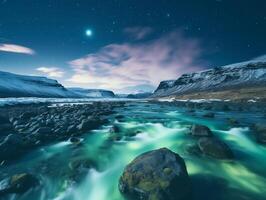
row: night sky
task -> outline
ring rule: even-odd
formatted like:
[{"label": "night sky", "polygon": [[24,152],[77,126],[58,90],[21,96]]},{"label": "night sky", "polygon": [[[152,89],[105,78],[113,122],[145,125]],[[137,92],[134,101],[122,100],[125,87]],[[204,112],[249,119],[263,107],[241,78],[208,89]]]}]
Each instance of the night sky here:
[{"label": "night sky", "polygon": [[0,0],[0,70],[22,74],[47,76],[58,80],[65,86],[78,86],[88,88],[102,88],[111,89],[117,92],[130,92],[134,89],[147,89],[156,87],[159,81],[176,78],[183,73],[191,72],[222,65],[248,60],[266,54],[266,0],[188,0],[184,1],[174,0],[26,0]]}]

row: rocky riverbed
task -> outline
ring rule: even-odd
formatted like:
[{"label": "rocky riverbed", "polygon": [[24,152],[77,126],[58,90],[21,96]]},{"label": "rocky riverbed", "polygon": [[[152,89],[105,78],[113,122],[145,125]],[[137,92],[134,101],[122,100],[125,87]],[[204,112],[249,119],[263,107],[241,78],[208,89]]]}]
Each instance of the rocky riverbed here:
[{"label": "rocky riverbed", "polygon": [[169,102],[149,101],[121,102],[90,102],[79,104],[64,103],[56,104],[48,103],[6,106],[0,108],[0,199],[25,200],[81,200],[88,199],[107,200],[139,199],[156,200],[193,199],[253,199],[263,200],[266,194],[266,127],[265,106],[261,103],[250,102],[246,103],[216,102]]}]

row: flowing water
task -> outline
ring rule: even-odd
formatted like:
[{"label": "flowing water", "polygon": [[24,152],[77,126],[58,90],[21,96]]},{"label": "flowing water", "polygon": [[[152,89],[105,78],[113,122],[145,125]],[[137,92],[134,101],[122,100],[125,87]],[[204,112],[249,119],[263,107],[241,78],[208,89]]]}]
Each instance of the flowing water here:
[{"label": "flowing water", "polygon": [[[124,200],[118,189],[118,180],[125,166],[137,156],[142,153],[151,150],[166,147],[179,154],[184,158],[193,186],[194,199],[213,199],[234,200],[238,199],[249,200],[265,199],[266,195],[266,148],[256,143],[250,127],[252,123],[263,120],[263,115],[259,113],[229,112],[217,112],[214,119],[203,118],[204,111],[197,111],[191,114],[184,109],[164,105],[152,104],[145,102],[132,102],[121,108],[116,108],[119,115],[124,115],[125,119],[118,121],[112,115],[110,119],[111,123],[98,130],[94,130],[83,135],[82,145],[76,146],[67,141],[49,145],[33,151],[15,163],[1,169],[2,174],[11,174],[25,172],[30,172],[38,175],[41,180],[41,186],[20,196],[16,195],[9,196],[10,200],[20,199],[25,200]],[[192,123],[207,125],[214,133],[218,137],[227,143],[233,151],[236,158],[232,161],[223,161],[201,156],[191,155],[185,151],[187,145],[192,143],[196,140],[188,135],[189,128]],[[115,124],[122,126],[122,139],[118,141],[108,141],[110,127]],[[79,166],[75,168],[70,163],[74,161],[87,160],[90,167]],[[228,121],[228,117],[233,117],[240,121],[239,125],[231,126]],[[137,131],[137,135],[133,136],[128,135]]]}]

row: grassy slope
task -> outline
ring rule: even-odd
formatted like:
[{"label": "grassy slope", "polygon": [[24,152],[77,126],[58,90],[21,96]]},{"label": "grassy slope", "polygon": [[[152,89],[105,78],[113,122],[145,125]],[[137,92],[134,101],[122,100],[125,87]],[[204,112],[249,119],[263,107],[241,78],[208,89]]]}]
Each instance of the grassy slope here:
[{"label": "grassy slope", "polygon": [[220,91],[213,91],[195,92],[193,93],[180,95],[172,96],[170,97],[174,97],[178,99],[185,99],[183,100],[192,99],[219,99],[226,100],[228,99],[236,101],[243,100],[247,100],[254,99],[262,101],[266,101],[266,86],[262,86],[258,87],[250,87],[246,88],[232,89]]}]

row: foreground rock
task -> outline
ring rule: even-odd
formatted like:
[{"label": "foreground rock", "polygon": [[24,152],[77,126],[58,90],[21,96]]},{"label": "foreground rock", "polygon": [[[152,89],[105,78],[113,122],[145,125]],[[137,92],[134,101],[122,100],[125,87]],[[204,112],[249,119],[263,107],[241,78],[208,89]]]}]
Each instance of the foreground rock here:
[{"label": "foreground rock", "polygon": [[192,125],[190,132],[192,136],[194,136],[203,137],[201,136],[209,137],[213,135],[210,129],[206,126],[194,124],[195,125]]},{"label": "foreground rock", "polygon": [[218,139],[213,137],[211,138],[203,137],[205,138],[200,138],[198,142],[198,146],[202,153],[208,156],[219,159],[233,159],[233,153],[227,144]]},{"label": "foreground rock", "polygon": [[0,197],[5,196],[5,195],[15,193],[20,194],[25,192],[32,188],[36,187],[39,183],[38,179],[32,175],[30,174],[24,173],[22,174],[17,174],[0,182]]},{"label": "foreground rock", "polygon": [[120,192],[130,199],[157,200],[184,200],[190,198],[191,188],[190,181],[188,175],[185,164],[184,160],[177,154],[173,152],[166,148],[156,150],[147,152],[139,156],[132,161],[125,169],[119,181],[119,188]]}]

